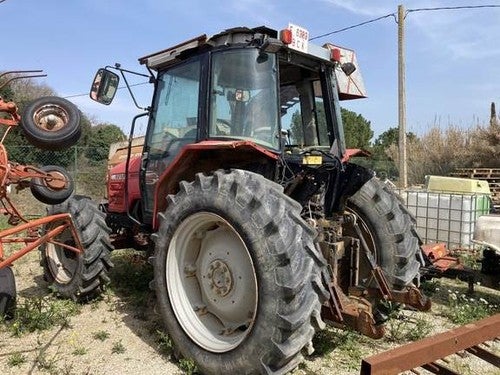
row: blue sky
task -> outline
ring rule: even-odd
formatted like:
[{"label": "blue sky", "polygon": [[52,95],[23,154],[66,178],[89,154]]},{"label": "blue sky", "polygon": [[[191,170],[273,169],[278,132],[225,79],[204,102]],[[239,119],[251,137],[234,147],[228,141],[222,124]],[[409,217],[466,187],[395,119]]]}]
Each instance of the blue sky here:
[{"label": "blue sky", "polygon": [[[168,47],[204,33],[210,35],[234,26],[267,26],[278,29],[285,28],[289,21],[307,28],[312,37],[397,11],[397,5],[401,3],[408,9],[448,6],[498,4],[495,0],[416,1],[366,0],[294,0],[282,1],[260,0],[218,1],[185,0],[180,1],[143,0],[139,1],[93,0],[64,1],[60,0],[7,0],[0,4],[2,19],[0,27],[4,46],[0,61],[0,70],[43,69],[49,76],[38,81],[51,86],[61,97],[87,93],[97,68],[119,62],[127,69],[145,72],[136,60],[142,56]],[[443,128],[452,125],[464,128],[488,123],[490,102],[500,99],[500,8],[409,13],[406,19],[407,84],[407,128],[420,135],[435,124]],[[355,49],[369,98],[341,103],[345,107],[359,113],[369,120],[376,135],[397,124],[397,25],[392,17],[371,24],[316,40],[317,45],[328,42]],[[87,95],[69,98],[84,112],[99,122],[116,123],[127,133],[132,117],[139,112],[134,106],[126,90],[121,90],[112,104],[108,107],[92,102]],[[150,104],[152,90],[148,84],[134,88],[140,103],[146,106]],[[133,78],[133,82],[142,82],[144,78]],[[144,119],[138,128],[145,130]]]}]

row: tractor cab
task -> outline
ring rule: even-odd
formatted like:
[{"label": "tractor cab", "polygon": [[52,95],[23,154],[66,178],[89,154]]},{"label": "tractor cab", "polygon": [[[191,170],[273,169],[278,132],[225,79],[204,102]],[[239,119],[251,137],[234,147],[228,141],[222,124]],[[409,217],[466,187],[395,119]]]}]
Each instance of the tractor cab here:
[{"label": "tractor cab", "polygon": [[[204,169],[209,172],[214,169],[213,164],[205,167],[196,158],[177,160],[187,146],[196,144],[213,149],[215,153],[204,153],[205,158],[218,158],[218,168],[239,168],[256,171],[273,180],[284,160],[294,164],[323,164],[323,158],[341,160],[346,151],[340,114],[339,99],[364,97],[364,91],[353,92],[351,88],[362,89],[362,83],[353,84],[349,90],[342,89],[337,76],[346,81],[356,69],[352,62],[344,62],[349,51],[332,46],[319,47],[309,43],[307,30],[292,26],[280,32],[267,28],[234,28],[211,37],[203,35],[170,48],[138,59],[154,75],[155,91],[149,115],[149,123],[144,145],[140,174],[142,198],[141,213],[151,222],[162,203],[154,202],[160,193],[173,194],[172,188],[159,188],[159,183],[175,173],[174,187],[181,178],[189,179],[186,170],[192,170],[191,175]],[[109,105],[118,84],[118,75],[108,68],[99,70],[91,90],[91,98]],[[252,146],[246,157],[234,156],[228,150],[223,158],[214,150],[244,144]],[[360,80],[358,72],[354,78]]]}]

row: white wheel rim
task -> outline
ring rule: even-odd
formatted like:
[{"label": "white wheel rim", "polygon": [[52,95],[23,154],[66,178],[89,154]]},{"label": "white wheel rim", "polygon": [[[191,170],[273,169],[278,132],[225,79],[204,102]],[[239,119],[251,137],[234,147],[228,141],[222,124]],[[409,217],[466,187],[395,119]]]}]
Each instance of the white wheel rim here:
[{"label": "white wheel rim", "polygon": [[[75,274],[78,264],[78,254],[72,251],[54,243],[48,242],[46,246],[46,252],[47,264],[54,280],[60,284],[66,284],[70,282]],[[66,230],[57,237],[57,241],[74,246],[74,243],[71,234]]]},{"label": "white wheel rim", "polygon": [[253,262],[247,247],[237,232],[228,222],[218,215],[207,212],[200,212],[186,218],[177,228],[169,245],[166,262],[166,277],[168,294],[175,315],[184,332],[198,345],[208,351],[219,353],[226,352],[235,348],[247,337],[253,326],[256,314],[258,297],[256,276]]},{"label": "white wheel rim", "polygon": [[65,127],[68,124],[69,118],[68,114],[64,108],[58,105],[54,104],[48,104],[36,110],[33,116],[33,121],[37,127],[45,131],[52,132],[58,131]]}]

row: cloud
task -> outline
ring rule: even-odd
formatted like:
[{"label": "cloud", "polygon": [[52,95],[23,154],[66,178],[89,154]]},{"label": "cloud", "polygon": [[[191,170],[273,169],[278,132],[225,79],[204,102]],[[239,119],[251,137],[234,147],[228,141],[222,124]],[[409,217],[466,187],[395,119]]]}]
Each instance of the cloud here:
[{"label": "cloud", "polygon": [[432,44],[435,48],[439,48],[443,54],[449,55],[453,60],[478,60],[500,56],[500,47],[498,47],[497,37],[500,33],[500,28],[499,24],[500,16],[500,9],[496,10],[465,9],[461,10],[449,10],[426,12],[417,12],[408,14],[406,21],[408,28],[413,28],[415,31],[423,34],[427,42]]},{"label": "cloud", "polygon": [[379,3],[374,5],[375,2],[368,2],[365,0],[321,0],[324,2],[334,7],[343,9],[349,12],[359,15],[370,17],[378,17],[390,13],[397,11],[397,6],[387,4],[385,5]]}]

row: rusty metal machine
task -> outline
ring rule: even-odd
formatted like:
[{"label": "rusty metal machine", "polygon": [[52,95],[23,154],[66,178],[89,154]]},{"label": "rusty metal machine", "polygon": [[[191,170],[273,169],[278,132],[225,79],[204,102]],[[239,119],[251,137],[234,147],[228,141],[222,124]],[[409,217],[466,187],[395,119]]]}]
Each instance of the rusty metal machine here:
[{"label": "rusty metal machine", "polygon": [[[19,164],[9,160],[4,142],[12,128],[21,126],[28,140],[42,149],[58,150],[72,145],[78,140],[81,132],[79,110],[71,103],[59,97],[42,97],[28,104],[20,116],[16,103],[9,101],[4,101],[0,96],[0,125],[4,128],[0,141],[0,208],[2,215],[7,217],[7,222],[12,228],[0,230],[0,317],[12,317],[15,305],[16,291],[14,276],[12,270],[13,262],[43,244],[56,243],[70,252],[81,254],[83,250],[78,233],[69,214],[62,213],[31,220],[21,213],[10,198],[9,193],[12,187],[19,191],[29,187],[36,198],[45,204],[57,204],[66,200],[73,192],[73,182],[70,175],[60,166],[46,166],[38,167]],[[10,75],[1,87],[14,79],[38,77],[42,75],[25,74],[28,73],[38,73],[42,71],[12,71],[1,74],[0,78]],[[10,251],[5,245],[19,244],[23,247]],[[61,236],[70,237],[71,241],[60,242]]]}]

